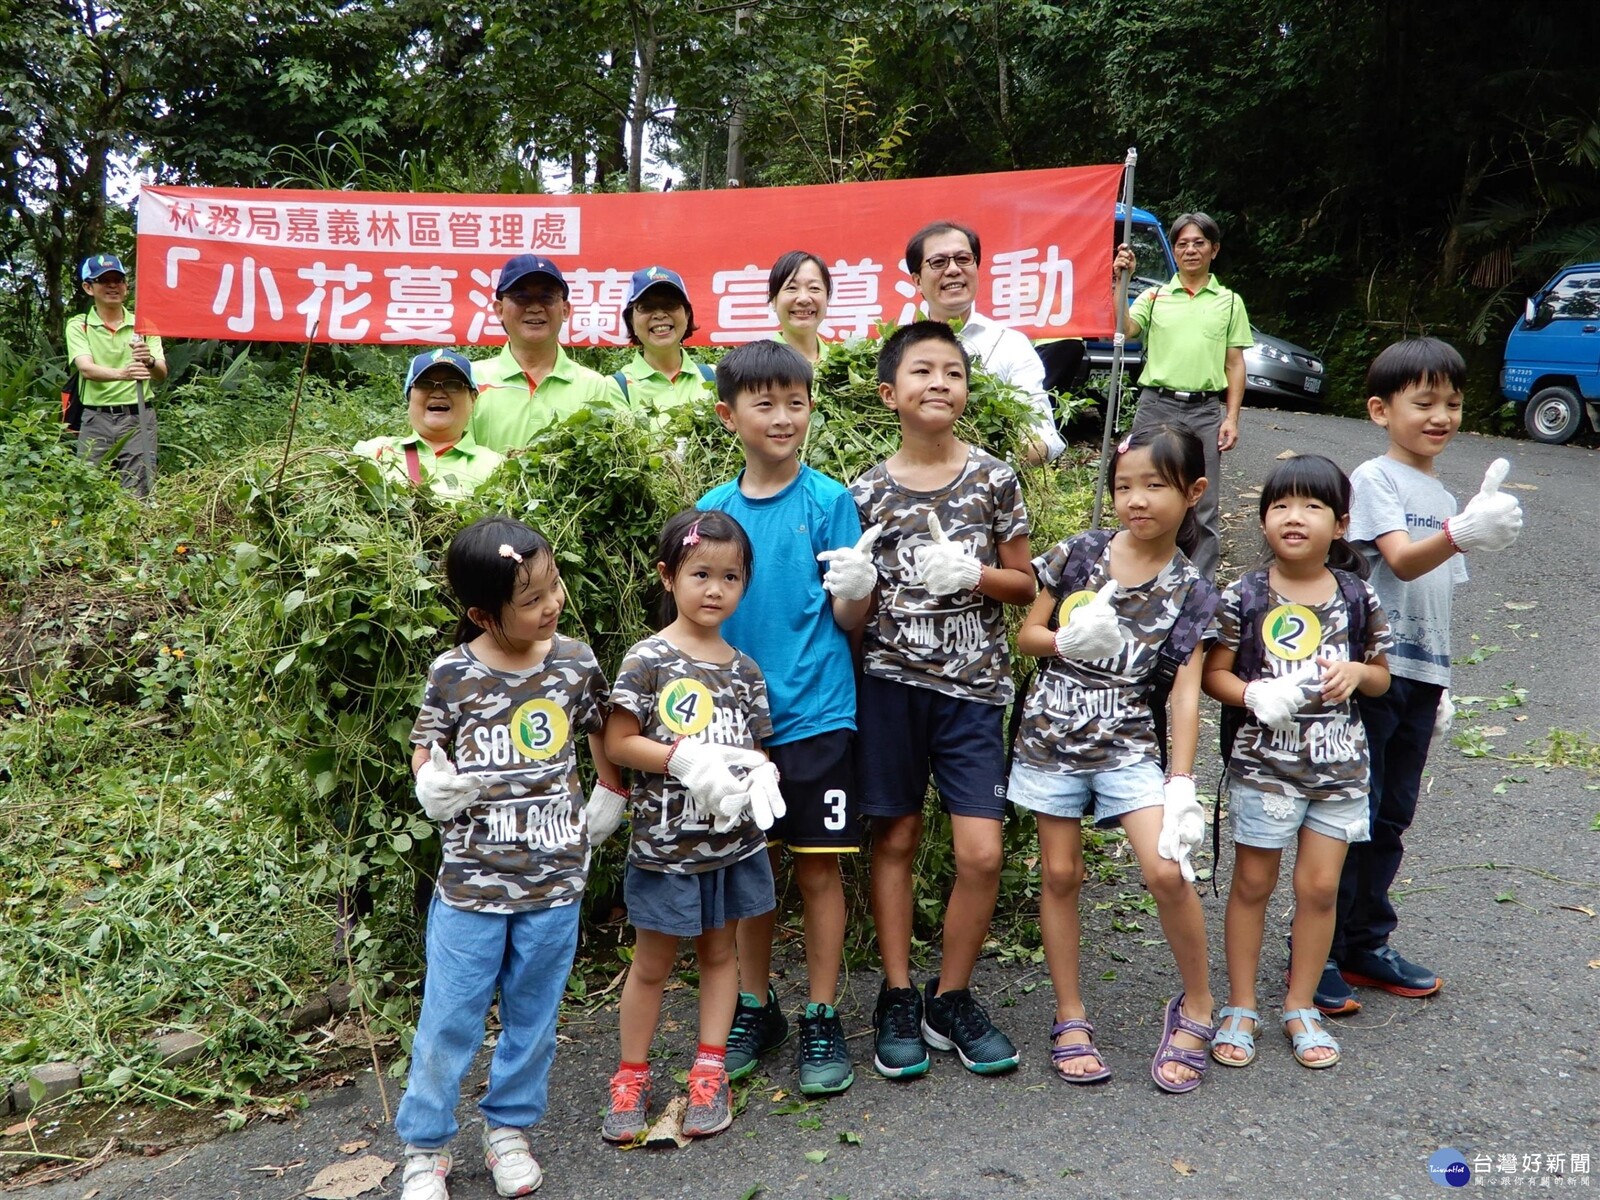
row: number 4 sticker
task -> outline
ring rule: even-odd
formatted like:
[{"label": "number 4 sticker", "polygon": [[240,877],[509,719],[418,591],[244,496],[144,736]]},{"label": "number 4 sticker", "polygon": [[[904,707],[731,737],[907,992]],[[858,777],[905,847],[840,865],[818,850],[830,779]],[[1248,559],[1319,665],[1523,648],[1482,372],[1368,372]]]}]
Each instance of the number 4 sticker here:
[{"label": "number 4 sticker", "polygon": [[658,713],[664,726],[673,733],[682,736],[692,736],[705,730],[711,723],[714,705],[709,689],[700,681],[690,678],[682,678],[670,682],[661,692],[658,703]]}]

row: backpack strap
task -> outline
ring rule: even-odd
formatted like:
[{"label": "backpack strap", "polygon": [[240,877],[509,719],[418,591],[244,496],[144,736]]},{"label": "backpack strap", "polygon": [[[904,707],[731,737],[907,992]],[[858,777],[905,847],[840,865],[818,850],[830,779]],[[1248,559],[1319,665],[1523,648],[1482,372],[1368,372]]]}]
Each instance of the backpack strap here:
[{"label": "backpack strap", "polygon": [[629,403],[629,382],[623,371],[616,371],[612,377],[619,387],[621,391],[622,397],[625,403]]},{"label": "backpack strap", "polygon": [[1365,583],[1358,575],[1335,567],[1333,571],[1347,610],[1349,653],[1352,662],[1364,662],[1367,645],[1369,611]]},{"label": "backpack strap", "polygon": [[1188,662],[1209,628],[1221,596],[1213,583],[1201,577],[1192,582],[1181,603],[1179,614],[1157,654],[1157,660],[1146,685],[1145,697],[1152,713],[1163,773],[1167,766],[1167,738],[1166,707],[1178,672]]},{"label": "backpack strap", "polygon": [[[1232,672],[1247,683],[1260,677],[1264,656],[1264,646],[1260,632],[1261,623],[1266,613],[1270,594],[1268,573],[1265,568],[1246,574],[1240,581],[1239,644]],[[1224,770],[1231,759],[1233,744],[1248,711],[1242,706],[1223,705],[1221,713],[1220,728],[1220,746]]]},{"label": "backpack strap", "polygon": [[709,383],[714,383],[715,379],[715,368],[713,365],[704,363],[697,363],[697,366],[703,380]]}]

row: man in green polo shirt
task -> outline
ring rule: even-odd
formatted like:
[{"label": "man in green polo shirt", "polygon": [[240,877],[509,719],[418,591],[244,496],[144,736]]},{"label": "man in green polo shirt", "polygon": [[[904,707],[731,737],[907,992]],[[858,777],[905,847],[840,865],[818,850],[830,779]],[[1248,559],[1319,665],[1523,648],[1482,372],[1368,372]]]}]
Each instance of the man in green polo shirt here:
[{"label": "man in green polo shirt", "polygon": [[[1145,354],[1133,431],[1165,423],[1195,432],[1205,449],[1207,488],[1194,509],[1202,537],[1191,561],[1206,578],[1214,578],[1219,559],[1218,508],[1221,454],[1238,443],[1239,418],[1245,387],[1243,350],[1254,343],[1244,302],[1211,274],[1211,265],[1220,248],[1220,231],[1215,221],[1203,212],[1182,213],[1171,225],[1169,236],[1179,271],[1169,283],[1140,294],[1130,309],[1127,336],[1136,338],[1143,331]],[[1114,263],[1114,275],[1135,268],[1133,249],[1120,245]]]},{"label": "man in green polo shirt", "polygon": [[436,349],[416,355],[410,363],[405,388],[411,432],[407,436],[370,438],[355,445],[354,454],[375,458],[391,477],[429,488],[438,497],[454,500],[468,497],[505,461],[499,453],[477,444],[467,427],[478,395],[472,376],[472,363],[453,349]]},{"label": "man in green polo shirt", "polygon": [[507,343],[496,357],[474,362],[473,373],[479,392],[469,428],[477,444],[504,453],[527,445],[539,430],[588,406],[614,403],[608,379],[568,358],[558,339],[569,314],[569,289],[558,266],[547,258],[531,254],[515,256],[506,262],[498,279],[494,309],[506,332]]},{"label": "man in green polo shirt", "polygon": [[667,267],[653,266],[636,271],[631,278],[629,295],[622,315],[631,342],[638,348],[634,356],[612,379],[613,398],[653,412],[661,412],[682,405],[715,400],[714,372],[710,366],[698,363],[683,346],[683,340],[695,331],[694,313],[681,276]]},{"label": "man in green polo shirt", "polygon": [[160,337],[141,338],[134,330],[135,314],[126,304],[129,278],[116,255],[97,254],[85,259],[79,270],[82,289],[94,302],[87,313],[68,318],[66,330],[67,357],[71,368],[80,374],[83,416],[77,444],[79,456],[98,462],[120,442],[114,462],[124,487],[144,498],[154,485],[157,438],[151,386],[168,374]]}]

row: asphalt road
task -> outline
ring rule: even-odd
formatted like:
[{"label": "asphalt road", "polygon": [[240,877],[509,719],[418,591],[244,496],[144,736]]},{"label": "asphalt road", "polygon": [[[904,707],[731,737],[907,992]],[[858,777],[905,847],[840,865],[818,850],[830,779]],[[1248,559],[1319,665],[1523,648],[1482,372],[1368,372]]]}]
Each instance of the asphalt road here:
[{"label": "asphalt road", "polygon": [[[1462,499],[1474,492],[1490,459],[1506,455],[1527,516],[1523,539],[1506,554],[1476,556],[1455,607],[1456,694],[1490,699],[1526,688],[1525,702],[1460,723],[1484,731],[1494,754],[1474,759],[1437,742],[1401,880],[1398,949],[1438,970],[1447,983],[1438,997],[1420,1001],[1363,991],[1364,1012],[1336,1024],[1344,1061],[1331,1071],[1302,1070],[1270,1026],[1281,999],[1288,870],[1270,907],[1261,999],[1266,1021],[1258,1063],[1245,1071],[1214,1068],[1201,1090],[1184,1098],[1158,1094],[1147,1077],[1164,1001],[1178,986],[1166,948],[1139,945],[1156,933],[1115,931],[1097,904],[1138,886],[1136,876],[1085,888],[1085,995],[1115,1078],[1098,1089],[1071,1088],[1052,1079],[1047,1050],[1052,1001],[1043,969],[982,962],[976,986],[1022,1049],[1022,1067],[1009,1077],[977,1078],[941,1055],[928,1078],[890,1085],[871,1072],[869,1022],[876,975],[852,977],[842,1009],[858,1065],[857,1083],[843,1098],[780,1115],[796,1080],[785,1050],[730,1132],[680,1151],[614,1151],[596,1133],[616,1052],[614,1011],[569,1023],[554,1073],[551,1111],[533,1138],[551,1200],[623,1197],[768,1198],[1169,1197],[1423,1197],[1438,1193],[1426,1162],[1442,1146],[1513,1171],[1490,1171],[1490,1185],[1578,1187],[1600,1172],[1600,1074],[1594,1049],[1600,1026],[1600,833],[1590,829],[1600,811],[1599,776],[1510,762],[1502,756],[1533,751],[1550,730],[1595,732],[1600,669],[1595,613],[1600,587],[1600,455],[1588,449],[1462,435],[1441,458],[1442,479]],[[116,1159],[85,1178],[29,1189],[35,1200],[293,1198],[353,1140],[398,1161],[369,1071],[347,1086],[315,1092],[304,1113],[150,1159]],[[1251,492],[1283,449],[1326,453],[1348,468],[1384,449],[1382,431],[1363,421],[1250,409],[1239,449],[1225,457],[1224,513],[1231,514],[1231,561],[1249,565],[1259,541]],[[452,1194],[459,1200],[493,1197],[467,1104]],[[692,992],[669,995],[668,1026],[680,1070],[693,1046]],[[1218,1001],[1225,993],[1221,941],[1224,897],[1205,896]],[[778,985],[788,1008],[803,1000],[798,975]]]}]

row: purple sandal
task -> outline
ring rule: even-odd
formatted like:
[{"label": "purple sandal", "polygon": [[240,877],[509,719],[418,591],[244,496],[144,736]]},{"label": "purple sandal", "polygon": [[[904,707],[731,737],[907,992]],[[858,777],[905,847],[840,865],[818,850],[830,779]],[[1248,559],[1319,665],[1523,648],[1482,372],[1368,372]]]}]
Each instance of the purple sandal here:
[{"label": "purple sandal", "polygon": [[[1187,1049],[1172,1045],[1173,1037],[1179,1032],[1187,1033],[1209,1044],[1216,1035],[1215,1027],[1201,1024],[1187,1017],[1180,1009],[1186,994],[1180,993],[1166,1005],[1163,1034],[1151,1067],[1151,1076],[1156,1085],[1164,1091],[1174,1094],[1183,1094],[1198,1088],[1211,1063],[1206,1049]],[[1160,1069],[1166,1062],[1176,1062],[1196,1072],[1196,1077],[1181,1083],[1173,1083],[1162,1076]]]},{"label": "purple sandal", "polygon": [[[1058,1077],[1070,1084],[1081,1085],[1099,1083],[1111,1078],[1112,1072],[1093,1042],[1094,1030],[1091,1023],[1083,1019],[1069,1019],[1053,1024],[1051,1035],[1051,1055]],[[1059,1069],[1060,1064],[1080,1057],[1094,1057],[1101,1065],[1100,1070],[1081,1074],[1067,1074]],[[1083,1032],[1089,1039],[1088,1044],[1077,1044],[1057,1045],[1055,1039],[1067,1032]]]}]

